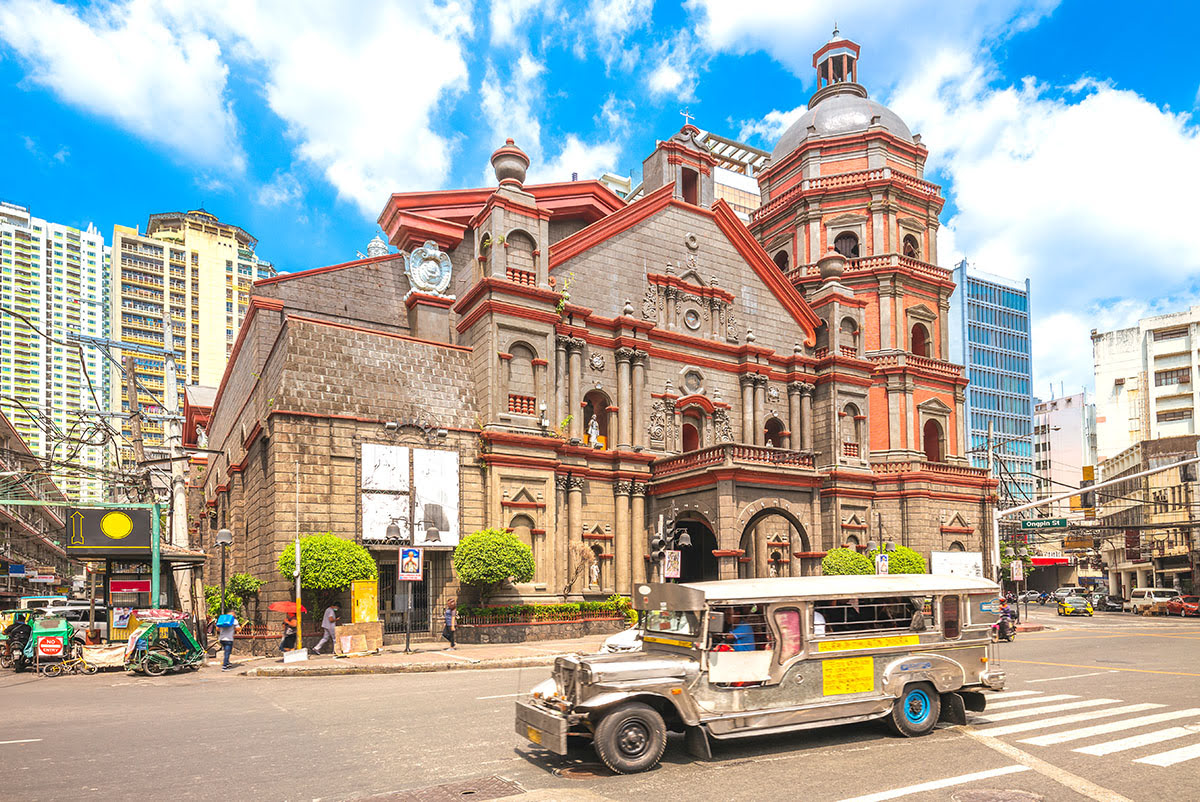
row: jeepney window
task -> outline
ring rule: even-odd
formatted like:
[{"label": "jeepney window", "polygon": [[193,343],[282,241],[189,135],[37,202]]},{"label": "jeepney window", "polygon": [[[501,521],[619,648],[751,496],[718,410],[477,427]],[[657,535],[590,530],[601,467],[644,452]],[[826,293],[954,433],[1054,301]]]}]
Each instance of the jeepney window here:
[{"label": "jeepney window", "polygon": [[941,612],[943,636],[948,639],[957,639],[960,634],[960,620],[959,599],[958,595],[947,595],[941,599]]},{"label": "jeepney window", "polygon": [[800,610],[793,608],[778,609],[774,614],[775,622],[780,634],[779,655],[779,660],[781,664],[800,653],[802,645]]},{"label": "jeepney window", "polygon": [[773,649],[773,637],[766,620],[762,605],[729,605],[727,606],[714,606],[712,611],[723,613],[725,625],[723,630],[709,633],[709,650],[720,651],[756,651]]},{"label": "jeepney window", "polygon": [[673,611],[653,610],[645,612],[643,617],[645,632],[680,635],[691,638],[698,637],[700,629],[699,618],[696,613],[685,611]]},{"label": "jeepney window", "polygon": [[814,635],[831,634],[853,634],[871,631],[904,630],[924,630],[924,619],[921,614],[924,600],[918,597],[878,597],[874,598],[862,598],[819,600],[814,602]]}]

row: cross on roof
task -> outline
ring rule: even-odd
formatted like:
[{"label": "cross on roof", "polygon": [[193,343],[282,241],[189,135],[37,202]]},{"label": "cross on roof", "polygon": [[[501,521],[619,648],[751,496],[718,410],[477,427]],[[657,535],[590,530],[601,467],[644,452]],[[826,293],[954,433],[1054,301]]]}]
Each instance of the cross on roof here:
[{"label": "cross on roof", "polygon": [[685,119],[685,125],[690,125],[694,115],[691,115],[688,108],[686,107],[679,112]]}]

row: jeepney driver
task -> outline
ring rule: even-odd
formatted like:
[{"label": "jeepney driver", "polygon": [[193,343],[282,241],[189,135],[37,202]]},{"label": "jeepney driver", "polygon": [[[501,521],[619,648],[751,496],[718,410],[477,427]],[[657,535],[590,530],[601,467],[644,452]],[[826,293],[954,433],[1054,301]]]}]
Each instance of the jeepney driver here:
[{"label": "jeepney driver", "polygon": [[752,627],[745,621],[743,609],[734,607],[729,610],[730,624],[729,634],[732,641],[732,647],[734,651],[753,651],[755,647],[755,637]]}]

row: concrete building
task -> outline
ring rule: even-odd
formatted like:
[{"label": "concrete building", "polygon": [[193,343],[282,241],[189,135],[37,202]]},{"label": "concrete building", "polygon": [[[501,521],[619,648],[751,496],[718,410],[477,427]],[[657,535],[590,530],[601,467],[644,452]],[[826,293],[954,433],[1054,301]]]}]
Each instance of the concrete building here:
[{"label": "concrete building", "polygon": [[[1192,526],[1197,492],[1196,483],[1184,483],[1178,470],[1170,469],[1150,476],[1133,479],[1097,492],[1097,518],[1104,531],[1099,540],[1099,548],[1107,576],[1109,592],[1127,599],[1136,587],[1166,587],[1190,594],[1200,587],[1200,542]],[[1100,480],[1108,480],[1171,464],[1196,455],[1198,438],[1195,434],[1139,441],[1101,463]]]},{"label": "concrete building", "polygon": [[[115,226],[112,245],[111,296],[112,339],[161,348],[172,348],[177,354],[177,380],[182,400],[184,387],[193,384],[215,385],[220,382],[238,330],[247,311],[253,281],[275,275],[274,268],[255,254],[256,240],[241,228],[222,222],[205,210],[150,215],[145,232],[123,226]],[[156,454],[163,446],[164,358],[155,355],[137,354],[134,359],[142,411],[150,417],[143,424],[144,443]],[[114,367],[111,374],[111,408],[128,413],[130,406],[121,372]],[[124,422],[124,435],[130,436],[130,423]],[[122,451],[125,460],[132,455],[127,448]]]},{"label": "concrete building", "polygon": [[[85,347],[82,358],[77,349],[62,344],[71,335],[107,336],[108,330],[108,252],[102,235],[91,225],[82,230],[33,216],[28,208],[0,201],[0,304],[18,314],[0,314],[0,408],[9,416],[17,433],[36,455],[81,466],[81,470],[55,471],[65,491],[75,499],[99,499],[103,483],[88,474],[106,466],[106,451],[102,438],[90,424],[98,419],[83,415],[87,410],[107,409],[109,394],[109,372],[100,353]],[[52,436],[51,431],[66,433],[95,445],[86,445]]]},{"label": "concrete building", "polygon": [[[1096,466],[1095,408],[1085,391],[1077,394],[1039,402],[1034,406],[1034,471],[1036,475],[1036,499],[1046,498],[1080,486],[1085,466]],[[1073,513],[1069,501],[1064,499],[1040,510],[1045,517],[1080,517],[1078,512]]]},{"label": "concrete building", "polygon": [[[295,532],[329,531],[364,544],[379,562],[383,619],[394,621],[396,548],[385,530],[393,522],[428,548],[426,578],[414,587],[418,620],[427,631],[446,596],[459,594],[449,557],[458,539],[483,526],[507,527],[532,548],[536,569],[533,581],[504,588],[501,599],[599,599],[656,576],[648,541],[660,517],[689,532],[693,545],[682,550],[682,580],[817,573],[827,549],[879,540],[931,550],[984,551],[993,483],[964,453],[962,368],[947,361],[950,272],[934,264],[940,190],[921,178],[927,151],[896,116],[874,103],[850,76],[859,46],[838,38],[816,53],[820,88],[757,177],[764,204],[746,226],[728,201],[717,197],[714,153],[691,124],[654,146],[643,164],[643,193],[629,204],[596,180],[526,186],[528,157],[510,141],[492,154],[498,187],[398,193],[388,198],[379,222],[398,253],[258,281],[226,374],[208,412],[210,454],[191,513],[205,547],[222,525],[235,531],[231,568],[269,580],[263,600],[283,599],[289,586],[276,570],[279,553]],[[907,239],[917,244],[917,255],[901,253]],[[782,252],[790,258],[786,275],[775,256]]]},{"label": "concrete building", "polygon": [[996,474],[1001,481],[1001,506],[1012,506],[1032,501],[1036,498],[1033,450],[1033,413],[1029,299],[1030,284],[979,271],[963,260],[954,270],[955,290],[951,297],[950,359],[965,365],[970,384],[966,399],[966,421],[972,466],[987,467],[987,425],[992,424]]},{"label": "concrete building", "polygon": [[1200,305],[1182,312],[1145,318],[1134,327],[1106,332],[1092,331],[1096,395],[1097,447],[1099,459],[1104,461],[1139,441],[1197,433],[1194,418],[1198,353],[1200,345]]}]

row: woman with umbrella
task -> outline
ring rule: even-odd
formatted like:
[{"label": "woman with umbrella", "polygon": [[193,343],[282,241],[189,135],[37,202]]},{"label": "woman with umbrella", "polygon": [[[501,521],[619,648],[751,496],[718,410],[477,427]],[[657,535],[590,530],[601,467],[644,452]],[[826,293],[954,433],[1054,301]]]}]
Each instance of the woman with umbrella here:
[{"label": "woman with umbrella", "polygon": [[302,605],[298,605],[293,601],[271,603],[268,609],[285,613],[283,636],[279,645],[279,651],[286,652],[296,648],[297,621],[296,615],[308,611]]}]

